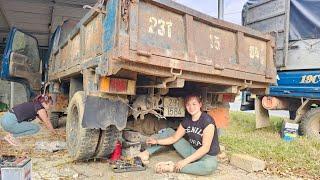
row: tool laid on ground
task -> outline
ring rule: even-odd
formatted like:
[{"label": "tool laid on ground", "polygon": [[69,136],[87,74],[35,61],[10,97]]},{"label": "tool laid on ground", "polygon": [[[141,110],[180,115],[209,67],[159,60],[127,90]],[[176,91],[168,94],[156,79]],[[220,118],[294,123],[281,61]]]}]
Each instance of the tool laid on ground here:
[{"label": "tool laid on ground", "polygon": [[31,159],[27,157],[19,157],[8,155],[4,155],[0,156],[0,180],[30,180],[31,178],[32,168]]},{"label": "tool laid on ground", "polygon": [[140,157],[133,157],[135,158],[125,159],[120,159],[111,163],[112,170],[116,173],[127,172],[138,171],[142,171],[146,170],[146,168],[142,163],[142,161]]}]

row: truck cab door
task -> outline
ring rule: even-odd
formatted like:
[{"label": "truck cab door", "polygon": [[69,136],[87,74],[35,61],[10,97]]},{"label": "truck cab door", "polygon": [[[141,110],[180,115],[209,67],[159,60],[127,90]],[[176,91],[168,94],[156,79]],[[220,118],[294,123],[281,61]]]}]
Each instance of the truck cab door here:
[{"label": "truck cab door", "polygon": [[33,92],[40,91],[41,87],[42,73],[41,62],[39,54],[38,43],[37,39],[32,36],[21,31],[15,28],[12,28],[9,33],[2,61],[1,66],[0,78],[5,80],[18,82],[24,84],[28,90],[32,93]]}]

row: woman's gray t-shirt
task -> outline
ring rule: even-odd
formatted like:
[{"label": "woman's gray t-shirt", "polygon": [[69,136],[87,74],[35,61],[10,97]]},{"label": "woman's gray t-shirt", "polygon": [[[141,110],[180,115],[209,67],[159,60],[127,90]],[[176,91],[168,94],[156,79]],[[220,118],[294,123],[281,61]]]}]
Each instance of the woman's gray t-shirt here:
[{"label": "woman's gray t-shirt", "polygon": [[210,124],[213,124],[215,128],[214,134],[209,152],[207,154],[212,156],[216,156],[219,152],[220,150],[216,125],[212,117],[205,113],[202,113],[198,121],[192,121],[191,117],[190,116],[185,118],[181,123],[182,127],[184,128],[188,138],[189,142],[195,149],[199,149],[202,145],[202,141],[203,133],[204,129]]}]

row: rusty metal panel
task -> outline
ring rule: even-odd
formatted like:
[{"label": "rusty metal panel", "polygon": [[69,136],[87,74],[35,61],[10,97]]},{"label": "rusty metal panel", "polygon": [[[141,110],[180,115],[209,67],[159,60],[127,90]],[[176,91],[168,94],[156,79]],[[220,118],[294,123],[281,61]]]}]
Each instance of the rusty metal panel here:
[{"label": "rusty metal panel", "polygon": [[83,60],[87,60],[96,56],[102,53],[102,29],[103,31],[102,24],[102,14],[99,15],[94,17],[93,18],[93,19],[88,22],[83,29],[84,29],[84,55],[85,53],[84,58]]},{"label": "rusty metal panel", "polygon": [[68,105],[68,103],[69,97],[67,95],[58,93],[51,93],[50,96],[52,97],[53,105],[51,108],[51,112],[61,112],[65,111]]},{"label": "rusty metal panel", "polygon": [[54,67],[52,71],[53,72],[54,72],[58,71],[60,63],[60,58],[61,54],[59,53],[57,53],[57,55],[56,53],[50,61],[52,62],[52,67]]},{"label": "rusty metal panel", "polygon": [[256,39],[249,37],[245,37],[243,45],[245,48],[246,52],[244,53],[245,59],[246,61],[242,63],[246,65],[246,69],[242,69],[248,72],[250,72],[258,74],[265,74],[267,58],[266,60],[266,51],[267,53],[266,46],[266,42]]},{"label": "rusty metal panel", "polygon": [[[268,19],[273,18],[279,16],[283,18],[283,16],[280,16],[285,14],[286,3],[285,0],[267,0],[266,2],[258,4],[252,7],[249,7],[249,12],[248,10],[247,15],[245,20],[245,24],[249,24],[254,23],[259,21]],[[283,23],[280,27],[284,28],[284,24]]]},{"label": "rusty metal panel", "polygon": [[243,25],[244,25],[249,27],[263,32],[270,33],[275,37],[277,46],[276,49],[275,63],[278,68],[286,66],[287,57],[288,51],[289,24],[290,0],[268,0],[264,2],[244,9],[244,20]]},{"label": "rusty metal panel", "polygon": [[[229,69],[248,72],[255,74],[266,75],[266,39],[260,39],[247,36],[248,32],[242,33],[240,38],[239,32],[244,30],[235,29],[228,24],[224,24],[220,22],[206,22],[198,17],[175,11],[169,8],[147,1],[139,1],[139,3],[134,5],[136,9],[131,15],[136,23],[132,23],[129,25],[138,27],[129,27],[136,31],[130,31],[130,37],[134,39],[130,44],[130,50],[136,50],[138,55],[148,57],[155,55],[171,58],[168,68],[176,68],[186,70],[190,70],[190,66],[183,69],[184,65],[179,60],[194,62],[194,63],[208,65],[208,68],[212,70],[216,69],[220,70]],[[138,61],[152,64],[146,58],[140,57]],[[138,20],[134,18],[136,12],[138,15]],[[223,25],[228,27],[220,27]],[[119,44],[126,44],[122,42]]]},{"label": "rusty metal panel", "polygon": [[[275,82],[275,75],[272,70],[273,66],[273,41],[272,37],[250,29],[210,17],[173,2],[165,0],[159,0],[147,1],[143,0],[131,1],[119,1],[115,0],[107,2],[106,14],[93,12],[82,19],[78,25],[81,34],[70,38],[66,47],[61,47],[55,59],[60,68],[50,79],[69,77],[82,69],[92,65],[98,66],[99,73],[105,76],[109,76],[117,73],[122,69],[127,69],[131,71],[153,76],[168,77],[175,75],[182,79],[189,81],[227,85],[235,85],[243,87],[251,87],[260,88],[267,87],[271,82]],[[80,51],[81,63],[71,67],[59,65],[68,63],[68,58],[74,60]],[[97,56],[101,57],[97,65],[95,60]],[[70,54],[65,50],[69,50]]]},{"label": "rusty metal panel", "polygon": [[60,64],[59,65],[59,70],[60,68],[62,69],[66,68],[67,66],[68,68],[67,63],[71,63],[69,62],[70,60],[70,52],[71,46],[68,44],[67,44],[61,48],[60,51],[61,55],[59,60]]},{"label": "rusty metal panel", "polygon": [[222,66],[222,64],[226,67],[233,68],[236,63],[236,33],[232,32],[213,27],[198,21],[194,21],[194,36],[195,36],[194,41],[194,46],[196,54],[196,58],[195,62],[203,64],[214,65],[216,64]]},{"label": "rusty metal panel", "polygon": [[[182,59],[186,59],[186,41],[184,20],[183,16],[169,11],[165,9],[140,0],[139,6],[139,10],[138,35],[138,50],[146,51],[150,53],[173,58]],[[131,48],[132,50],[132,43]]]},{"label": "rusty metal panel", "polygon": [[320,39],[308,39],[306,40],[296,41],[290,42],[290,46],[288,53],[288,61],[286,66],[283,70],[292,70],[297,69],[295,70],[308,69],[319,69],[320,67],[319,59],[320,55]]},{"label": "rusty metal panel", "polygon": [[80,30],[70,41],[70,43],[69,41],[71,47],[70,54],[70,58],[72,63],[70,64],[73,64],[78,61],[79,61],[79,60],[81,56],[80,51],[81,47],[80,40]]}]

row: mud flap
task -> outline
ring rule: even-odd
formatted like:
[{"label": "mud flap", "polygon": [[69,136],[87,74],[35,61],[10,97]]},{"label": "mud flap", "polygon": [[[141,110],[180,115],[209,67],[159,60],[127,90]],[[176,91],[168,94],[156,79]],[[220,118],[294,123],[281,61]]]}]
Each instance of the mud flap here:
[{"label": "mud flap", "polygon": [[103,98],[92,96],[87,96],[86,103],[85,101],[85,106],[82,124],[82,128],[96,129],[100,128],[98,129],[106,130],[107,127],[111,125],[115,125],[119,131],[123,130],[126,126],[128,113],[128,106],[122,102],[120,101],[115,101]]},{"label": "mud flap", "polygon": [[269,114],[267,109],[265,109],[262,105],[262,99],[261,99],[258,97],[256,97],[255,100],[255,107],[256,123],[256,129],[261,128],[267,127],[270,126]]}]

